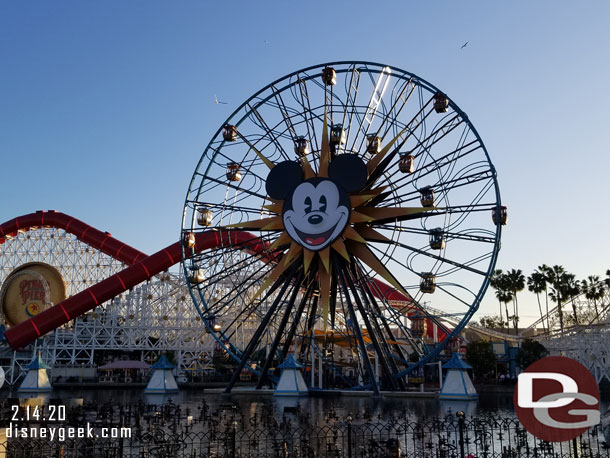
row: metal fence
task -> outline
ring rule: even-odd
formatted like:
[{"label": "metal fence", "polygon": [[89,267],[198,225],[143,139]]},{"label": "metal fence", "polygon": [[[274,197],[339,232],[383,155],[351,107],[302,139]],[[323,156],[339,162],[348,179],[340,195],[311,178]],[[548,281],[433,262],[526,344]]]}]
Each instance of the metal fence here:
[{"label": "metal fence", "polygon": [[114,439],[67,439],[62,442],[28,438],[9,438],[0,447],[0,457],[29,458],[75,457],[84,458],[146,458],[151,457],[170,458],[363,458],[399,457],[418,458],[511,458],[521,457],[544,458],[579,458],[610,457],[610,452],[599,425],[590,429],[580,437],[568,443],[551,443],[538,440],[523,429],[517,420],[488,417],[471,419],[452,417],[441,419],[426,419],[415,421],[402,421],[383,424],[370,422],[356,424],[348,418],[328,426],[300,425],[294,426],[285,422],[272,426],[245,424],[236,421],[227,425],[208,425],[203,432],[194,432],[182,427],[155,425],[145,430],[137,430],[132,438]]}]

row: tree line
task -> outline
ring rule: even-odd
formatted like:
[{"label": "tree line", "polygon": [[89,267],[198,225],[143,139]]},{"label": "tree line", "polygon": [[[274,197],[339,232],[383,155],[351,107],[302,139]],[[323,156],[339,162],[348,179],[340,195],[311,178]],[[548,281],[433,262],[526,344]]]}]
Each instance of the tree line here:
[{"label": "tree line", "polygon": [[[501,269],[495,270],[490,280],[490,285],[495,291],[495,295],[499,302],[499,316],[484,317],[478,322],[482,327],[508,329],[511,323],[517,336],[518,333],[519,312],[518,293],[526,289],[536,294],[537,298],[541,322],[544,332],[549,332],[551,328],[558,325],[562,333],[565,326],[584,324],[596,321],[608,306],[602,300],[610,291],[610,269],[606,271],[606,277],[602,279],[596,275],[591,275],[582,280],[577,280],[574,274],[567,272],[564,267],[557,265],[553,266],[541,265],[527,278],[520,269],[512,269],[504,273]],[[556,305],[558,324],[554,318],[552,321],[549,310],[549,300]],[[581,308],[576,300],[583,297],[588,301],[586,309]],[[563,305],[570,302],[572,311],[565,315],[563,309]],[[509,304],[512,304],[512,316],[509,312]]]}]

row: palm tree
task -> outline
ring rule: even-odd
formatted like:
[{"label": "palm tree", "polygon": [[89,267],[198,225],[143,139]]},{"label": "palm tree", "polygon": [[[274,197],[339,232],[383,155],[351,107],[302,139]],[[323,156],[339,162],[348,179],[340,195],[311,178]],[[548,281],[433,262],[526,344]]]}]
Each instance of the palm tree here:
[{"label": "palm tree", "polygon": [[[503,271],[500,269],[495,270],[490,279],[490,286],[496,290],[495,294],[499,301],[500,319],[500,323],[504,323],[502,312],[502,299],[501,301],[502,293]],[[503,324],[502,327],[503,329]]]},{"label": "palm tree", "polygon": [[605,294],[605,283],[601,281],[599,276],[595,275],[591,275],[585,280],[581,281],[581,289],[588,301],[593,302],[595,310],[595,317],[593,321],[597,320],[599,317],[598,300],[603,298]]},{"label": "palm tree", "polygon": [[505,289],[496,289],[495,294],[501,305],[503,303],[505,307],[506,315],[506,321],[503,321],[501,316],[502,327],[506,326],[508,330],[508,324],[509,316],[507,304],[513,299],[511,292]]},{"label": "palm tree", "polygon": [[574,324],[577,325],[579,324],[579,320],[575,302],[575,297],[581,292],[580,283],[579,281],[575,279],[575,275],[571,274],[566,274],[564,286],[566,295],[570,298],[571,304],[573,310]]},{"label": "palm tree", "polygon": [[547,319],[547,331],[550,331],[550,325],[549,306],[549,302],[548,287],[549,281],[548,272],[552,269],[548,265],[544,264],[539,266],[536,272],[540,273],[544,277],[545,285],[544,291],[545,293],[546,317]]},{"label": "palm tree", "polygon": [[544,318],[541,305],[540,299],[540,295],[544,290],[546,293],[546,279],[544,275],[540,272],[534,271],[527,279],[528,290],[536,294],[539,307],[539,311],[544,332],[546,333],[544,322]]},{"label": "palm tree", "polygon": [[514,311],[513,322],[515,330],[515,335],[518,335],[518,323],[519,319],[518,306],[517,293],[523,290],[526,285],[525,281],[525,277],[523,273],[520,269],[513,269],[506,274],[507,280],[507,288],[512,294],[513,303]]},{"label": "palm tree", "polygon": [[564,328],[562,302],[565,297],[565,288],[564,284],[567,273],[563,267],[556,264],[555,266],[548,268],[546,272],[548,282],[551,286],[551,290],[548,296],[557,303],[557,307],[560,325],[560,330],[563,335]]}]

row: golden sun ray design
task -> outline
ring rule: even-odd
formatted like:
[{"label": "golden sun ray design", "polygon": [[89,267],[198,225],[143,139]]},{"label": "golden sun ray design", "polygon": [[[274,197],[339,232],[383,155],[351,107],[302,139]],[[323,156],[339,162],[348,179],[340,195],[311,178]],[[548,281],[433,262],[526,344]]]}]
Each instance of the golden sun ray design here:
[{"label": "golden sun ray design", "polygon": [[[327,330],[333,269],[333,252],[337,254],[343,262],[350,264],[360,260],[399,291],[408,296],[401,284],[389,271],[368,246],[368,242],[385,243],[393,243],[390,239],[372,227],[387,222],[421,217],[438,207],[380,207],[375,205],[375,199],[385,190],[387,186],[375,186],[374,172],[377,177],[384,175],[377,169],[383,165],[382,160],[404,133],[404,129],[364,164],[365,185],[359,189],[348,193],[347,204],[350,218],[345,217],[345,225],[337,236],[328,241],[324,247],[317,249],[306,246],[289,231],[286,225],[286,210],[292,209],[293,203],[287,199],[279,199],[275,196],[266,198],[272,203],[262,206],[270,217],[223,226],[226,229],[237,229],[279,233],[278,237],[265,249],[264,257],[276,260],[266,279],[252,298],[251,303],[258,297],[295,263],[302,263],[304,274],[315,275],[325,330]],[[349,152],[335,157],[329,135],[328,116],[325,109],[318,170],[318,174],[304,155],[298,163],[301,183],[312,183],[312,188],[325,180],[335,182],[330,178],[333,158],[349,155]],[[277,165],[264,156],[247,141],[248,146],[255,151],[257,155],[271,170],[270,176]],[[368,158],[350,154],[364,160]]]}]

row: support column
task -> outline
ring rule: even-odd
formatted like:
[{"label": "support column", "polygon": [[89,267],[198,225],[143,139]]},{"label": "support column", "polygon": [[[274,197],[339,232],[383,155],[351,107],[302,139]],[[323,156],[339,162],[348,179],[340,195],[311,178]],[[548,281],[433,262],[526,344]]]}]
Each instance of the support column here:
[{"label": "support column", "polygon": [[311,351],[311,388],[315,387],[315,354],[314,343],[314,339],[312,338],[310,343]]},{"label": "support column", "polygon": [[324,357],[320,356],[318,358],[319,369],[318,367],[318,386],[321,390],[323,387],[323,358]]}]

